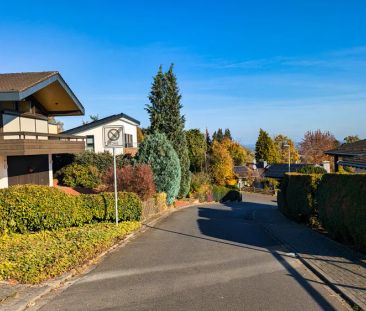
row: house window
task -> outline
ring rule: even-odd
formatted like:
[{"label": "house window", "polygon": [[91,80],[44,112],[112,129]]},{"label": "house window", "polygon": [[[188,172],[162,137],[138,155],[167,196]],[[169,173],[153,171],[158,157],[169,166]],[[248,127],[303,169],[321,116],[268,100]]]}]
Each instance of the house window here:
[{"label": "house window", "polygon": [[130,134],[124,134],[125,146],[126,147],[133,147],[133,136]]},{"label": "house window", "polygon": [[94,136],[95,135],[89,135],[87,136],[86,137],[86,150],[89,151],[93,151],[93,152],[95,151]]}]

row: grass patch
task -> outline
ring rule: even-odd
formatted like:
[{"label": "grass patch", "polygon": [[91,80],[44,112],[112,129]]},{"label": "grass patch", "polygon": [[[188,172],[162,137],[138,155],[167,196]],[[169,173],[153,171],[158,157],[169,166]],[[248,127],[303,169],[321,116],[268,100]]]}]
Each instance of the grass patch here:
[{"label": "grass patch", "polygon": [[85,225],[81,227],[76,227],[63,229],[56,231],[43,231],[35,233],[19,234],[12,234],[0,236],[0,280],[5,280],[14,279],[22,283],[30,283],[35,284],[60,275],[72,269],[80,266],[87,261],[111,247],[112,245],[121,240],[128,234],[140,227],[140,223],[136,221],[127,221],[121,223],[117,226],[110,223],[102,223]]}]

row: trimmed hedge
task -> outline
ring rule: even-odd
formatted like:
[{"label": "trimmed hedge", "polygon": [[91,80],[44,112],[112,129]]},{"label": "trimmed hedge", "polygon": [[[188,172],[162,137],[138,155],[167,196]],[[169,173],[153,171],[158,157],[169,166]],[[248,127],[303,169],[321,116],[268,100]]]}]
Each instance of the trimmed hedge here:
[{"label": "trimmed hedge", "polygon": [[353,175],[341,174],[326,174],[319,185],[316,198],[319,210],[319,217],[322,224],[332,237],[340,241],[352,244],[361,251],[366,251],[366,175],[357,174]]},{"label": "trimmed hedge", "polygon": [[101,175],[96,167],[88,165],[82,165],[74,163],[64,167],[56,173],[55,177],[59,180],[60,184],[71,187],[77,187],[94,188],[98,186],[102,183]]},{"label": "trimmed hedge", "polygon": [[317,186],[323,175],[315,174],[310,174],[290,173],[285,175],[281,184],[281,189],[278,193],[278,207],[281,212],[288,217],[298,222],[303,222],[307,223],[311,221],[312,217],[316,217],[317,213],[316,205],[314,200]]},{"label": "trimmed hedge", "polygon": [[[57,230],[62,228],[78,226],[95,221],[110,221],[114,220],[114,197],[112,193],[106,193],[95,195],[89,195],[73,196],[65,193],[56,188],[44,186],[32,185],[19,185],[0,190],[0,232],[13,232],[24,233],[29,231],[52,230]],[[130,220],[140,220],[142,204],[137,194],[121,192],[119,195],[119,218],[121,221]]]},{"label": "trimmed hedge", "polygon": [[220,202],[235,201],[241,201],[242,197],[240,192],[238,190],[221,186],[214,185],[212,188],[212,192],[214,201]]},{"label": "trimmed hedge", "polygon": [[60,275],[83,264],[109,248],[114,244],[122,239],[128,234],[140,227],[140,223],[136,222],[123,222],[118,225],[102,223],[86,225],[82,227],[62,229],[54,232],[46,231],[35,233],[2,235],[0,238],[0,280],[14,279],[22,283],[37,283]]},{"label": "trimmed hedge", "polygon": [[[84,194],[79,197],[82,203],[82,206],[88,210],[92,213],[93,220],[98,222],[111,221],[115,221],[115,210],[114,193],[106,192],[98,194]],[[140,220],[141,215],[142,211],[142,203],[138,196],[134,193],[128,192],[118,192],[118,217],[120,221],[129,221]]]}]

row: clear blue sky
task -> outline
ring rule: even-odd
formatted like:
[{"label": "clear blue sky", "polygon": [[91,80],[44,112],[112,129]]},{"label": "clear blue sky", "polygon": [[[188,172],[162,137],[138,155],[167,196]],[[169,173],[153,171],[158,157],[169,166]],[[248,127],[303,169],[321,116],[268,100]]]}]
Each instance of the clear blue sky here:
[{"label": "clear blue sky", "polygon": [[[306,130],[330,130],[340,139],[349,134],[358,134],[366,139],[366,1],[308,0],[234,1],[124,1],[3,1],[0,7],[0,72],[59,70],[86,108],[86,115],[97,114],[102,117],[122,111],[142,121],[142,126],[148,126],[148,116],[144,109],[153,76],[161,63],[166,69],[173,61],[181,89],[187,128],[208,128],[211,132],[218,127],[230,127],[235,138],[245,145],[255,142],[260,126],[272,134],[285,133],[298,142]],[[63,118],[66,129],[81,123],[82,117]]]}]

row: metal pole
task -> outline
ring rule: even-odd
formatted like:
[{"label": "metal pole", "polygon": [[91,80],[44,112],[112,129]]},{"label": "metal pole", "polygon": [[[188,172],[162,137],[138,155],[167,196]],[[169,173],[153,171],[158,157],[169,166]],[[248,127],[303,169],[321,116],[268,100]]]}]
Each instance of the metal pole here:
[{"label": "metal pole", "polygon": [[114,175],[114,187],[115,205],[115,211],[116,225],[118,225],[118,201],[117,186],[117,182],[116,165],[116,156],[115,147],[113,147],[113,157]]},{"label": "metal pole", "polygon": [[288,171],[291,172],[291,167],[290,166],[291,162],[290,155],[290,146],[289,144],[288,151]]}]

